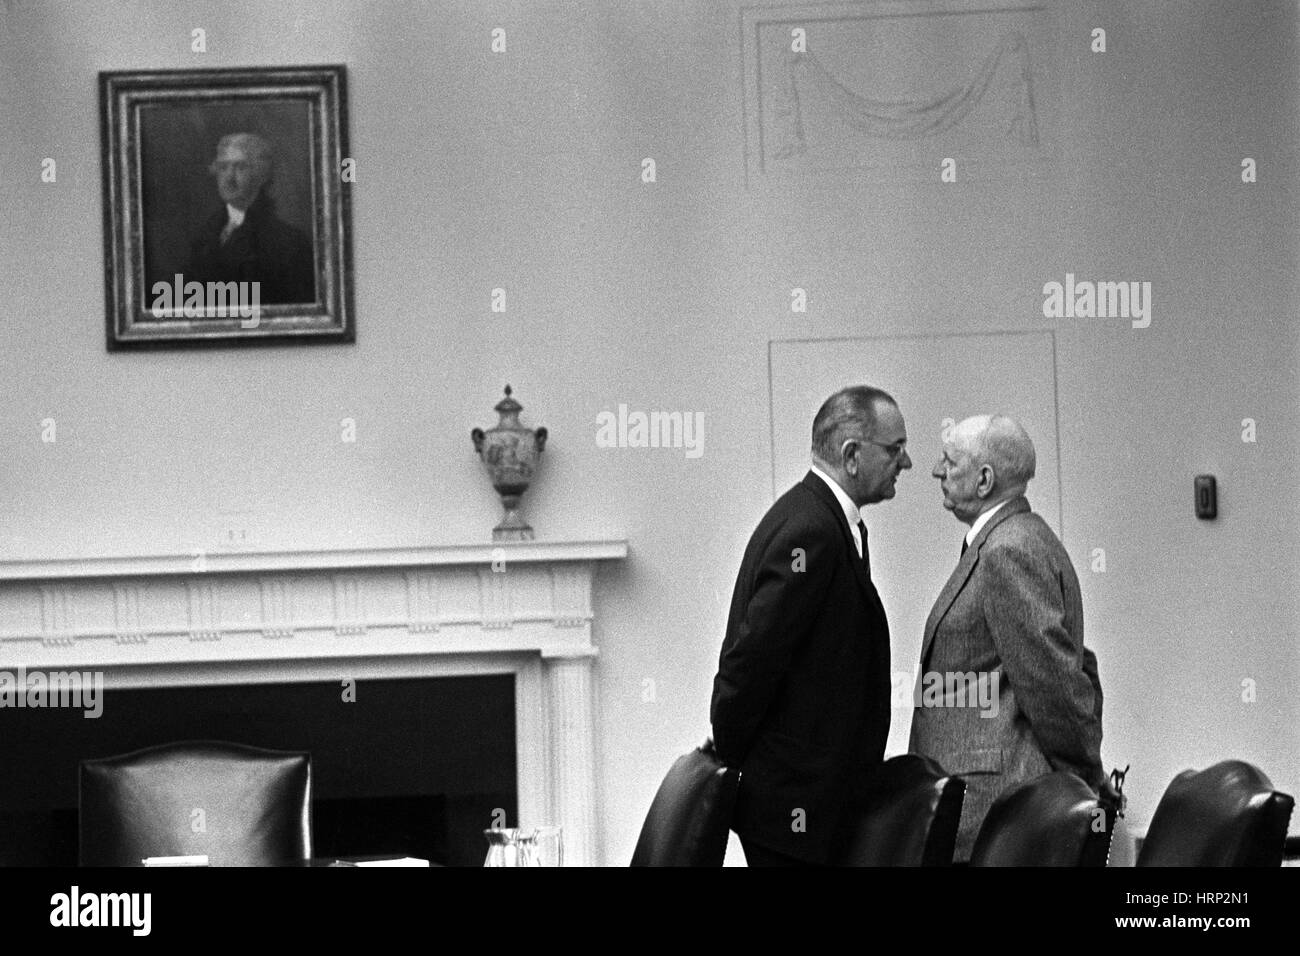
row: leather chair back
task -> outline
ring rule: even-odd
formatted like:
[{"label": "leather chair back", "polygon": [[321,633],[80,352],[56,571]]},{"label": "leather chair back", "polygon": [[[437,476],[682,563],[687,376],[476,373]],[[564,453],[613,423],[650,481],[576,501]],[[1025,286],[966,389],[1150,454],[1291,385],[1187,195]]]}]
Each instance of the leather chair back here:
[{"label": "leather chair back", "polygon": [[310,815],[311,770],[309,753],[276,751],[226,742],[192,741],[152,747],[113,757],[80,762],[80,863],[84,866],[139,866],[144,857],[208,855],[210,865],[276,865],[310,858],[312,852]]},{"label": "leather chair back", "polygon": [[1083,780],[1069,772],[1059,771],[1042,775],[1003,794],[994,802],[980,828],[971,855],[970,866],[1025,866],[1102,867],[1106,865],[1115,822],[1115,808],[1103,804]]},{"label": "leather chair back", "polygon": [[867,799],[848,836],[840,865],[857,866],[951,866],[958,831],[966,784],[961,778],[948,775],[934,760],[908,753],[885,761],[873,778]]},{"label": "leather chair back", "polygon": [[676,760],[658,789],[645,820],[631,862],[631,866],[664,866],[709,867],[722,865],[738,788],[739,772],[722,764],[711,749],[698,748]]},{"label": "leather chair back", "polygon": [[1219,867],[1280,866],[1294,797],[1275,790],[1268,777],[1250,763],[1229,759],[1199,772],[1188,770],[1174,777],[1158,804],[1137,860],[1137,866],[1215,866]]}]

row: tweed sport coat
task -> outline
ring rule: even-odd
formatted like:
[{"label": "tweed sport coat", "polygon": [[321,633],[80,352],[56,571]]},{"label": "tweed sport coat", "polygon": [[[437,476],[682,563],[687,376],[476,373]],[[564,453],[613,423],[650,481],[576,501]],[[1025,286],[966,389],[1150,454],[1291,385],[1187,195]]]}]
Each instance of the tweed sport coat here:
[{"label": "tweed sport coat", "polygon": [[[925,628],[909,751],[929,757],[968,782],[954,859],[968,860],[978,829],[994,800],[1009,788],[1052,770],[1072,771],[1096,790],[1104,781],[1100,754],[1102,698],[1095,655],[1084,644],[1083,611],[1077,575],[1059,539],[1023,496],[1008,501],[986,524],[960,559],[930,612]],[[986,706],[954,676],[973,674],[987,681]],[[942,693],[927,693],[941,683]]]}]

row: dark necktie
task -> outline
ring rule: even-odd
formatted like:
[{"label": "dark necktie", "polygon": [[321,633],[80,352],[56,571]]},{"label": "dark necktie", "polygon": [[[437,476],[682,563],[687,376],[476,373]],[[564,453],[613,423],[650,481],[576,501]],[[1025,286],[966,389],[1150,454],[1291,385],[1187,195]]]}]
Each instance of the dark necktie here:
[{"label": "dark necktie", "polygon": [[963,557],[966,552],[968,547],[968,543],[964,537],[963,539],[961,549],[961,554]]},{"label": "dark necktie", "polygon": [[861,536],[862,546],[862,560],[868,579],[871,577],[868,544],[867,528],[862,520],[859,520],[858,527]]}]

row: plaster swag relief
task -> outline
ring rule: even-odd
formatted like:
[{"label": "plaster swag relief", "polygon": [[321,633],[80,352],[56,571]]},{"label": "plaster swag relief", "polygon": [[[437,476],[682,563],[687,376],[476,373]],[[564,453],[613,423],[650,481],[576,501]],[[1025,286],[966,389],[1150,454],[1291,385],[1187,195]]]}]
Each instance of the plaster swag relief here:
[{"label": "plaster swag relief", "polygon": [[931,97],[903,100],[883,100],[850,90],[813,52],[788,53],[785,98],[775,109],[775,116],[785,127],[784,141],[774,152],[775,158],[786,159],[808,151],[801,103],[816,97],[826,104],[835,117],[849,127],[869,137],[900,140],[934,136],[962,122],[983,101],[998,71],[1007,69],[1014,80],[1004,134],[1018,146],[1037,147],[1039,139],[1033,97],[1033,80],[1025,37],[1015,32],[1006,35],[984,60],[973,79]]},{"label": "plaster swag relief", "polygon": [[746,168],[751,185],[756,177],[848,170],[867,171],[878,180],[936,181],[941,160],[953,158],[965,173],[1029,169],[1057,156],[1061,92],[1055,55],[1058,29],[1056,7],[1039,0],[992,0],[985,6],[942,0],[921,4],[879,0],[868,3],[830,3],[751,7],[742,11]]}]

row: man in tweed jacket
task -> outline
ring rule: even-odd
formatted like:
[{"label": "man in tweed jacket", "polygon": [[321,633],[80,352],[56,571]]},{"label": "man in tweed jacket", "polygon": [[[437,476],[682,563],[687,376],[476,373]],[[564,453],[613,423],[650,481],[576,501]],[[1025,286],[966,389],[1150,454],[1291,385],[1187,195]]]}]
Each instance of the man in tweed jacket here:
[{"label": "man in tweed jacket", "polygon": [[[1010,417],[982,415],[966,419],[944,434],[943,456],[931,472],[940,481],[945,507],[969,527],[958,563],[930,613],[925,629],[909,750],[935,759],[948,772],[965,778],[967,787],[954,859],[968,860],[978,830],[993,801],[1006,790],[1053,770],[1072,771],[1097,790],[1106,783],[1100,757],[1102,698],[1095,655],[1085,647],[1079,582],[1066,551],[1045,521],[1032,511],[1024,493],[1036,467],[1033,443],[1021,425]],[[972,676],[983,686],[964,689],[954,675]]]}]

